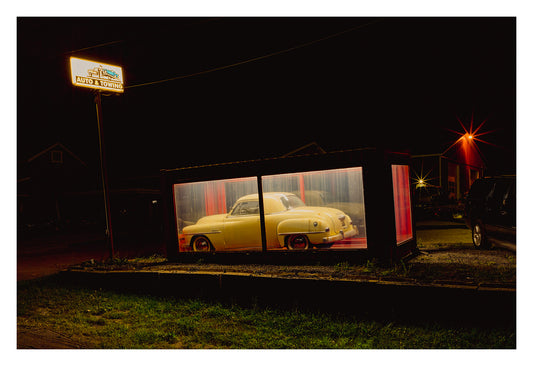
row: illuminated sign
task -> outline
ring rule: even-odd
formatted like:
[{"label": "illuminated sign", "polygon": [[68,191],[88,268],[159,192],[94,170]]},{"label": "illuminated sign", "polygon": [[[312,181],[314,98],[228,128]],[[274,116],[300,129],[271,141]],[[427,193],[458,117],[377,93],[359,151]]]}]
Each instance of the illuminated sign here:
[{"label": "illuminated sign", "polygon": [[109,91],[121,93],[124,92],[124,82],[122,69],[120,66],[110,65],[94,61],[71,57],[70,61],[72,81],[73,85],[83,87]]}]

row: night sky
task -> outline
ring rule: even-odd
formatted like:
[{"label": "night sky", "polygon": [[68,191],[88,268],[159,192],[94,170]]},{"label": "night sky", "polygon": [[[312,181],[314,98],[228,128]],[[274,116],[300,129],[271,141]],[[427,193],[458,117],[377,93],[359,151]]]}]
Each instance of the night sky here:
[{"label": "night sky", "polygon": [[[98,138],[95,107],[91,90],[71,86],[68,57],[75,56],[123,66],[127,88],[123,95],[103,97],[103,117],[110,184],[128,177],[157,175],[160,169],[200,164],[278,156],[314,141],[327,151],[370,146],[381,146],[409,151],[414,154],[443,152],[459,136],[448,130],[463,131],[458,118],[469,128],[472,115],[475,127],[486,121],[480,132],[495,131],[480,138],[492,144],[478,143],[490,169],[497,173],[515,173],[516,158],[516,23],[514,18],[19,18],[17,28],[17,157],[20,162],[59,140],[96,170],[98,166]],[[140,84],[178,77],[170,81],[145,85]],[[201,73],[229,65],[234,66],[207,73]]]}]

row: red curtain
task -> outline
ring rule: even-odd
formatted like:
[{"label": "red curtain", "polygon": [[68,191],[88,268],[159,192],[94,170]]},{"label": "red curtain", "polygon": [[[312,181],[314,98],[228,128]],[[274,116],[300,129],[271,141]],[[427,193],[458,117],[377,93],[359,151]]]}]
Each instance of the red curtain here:
[{"label": "red curtain", "polygon": [[411,208],[409,184],[409,167],[406,165],[392,165],[392,172],[394,196],[395,219],[396,229],[396,235],[397,245],[409,239],[413,238]]},{"label": "red curtain", "polygon": [[226,202],[225,185],[223,181],[214,181],[212,182],[206,182],[204,193],[205,197],[205,202],[206,216],[224,213],[226,213]]}]

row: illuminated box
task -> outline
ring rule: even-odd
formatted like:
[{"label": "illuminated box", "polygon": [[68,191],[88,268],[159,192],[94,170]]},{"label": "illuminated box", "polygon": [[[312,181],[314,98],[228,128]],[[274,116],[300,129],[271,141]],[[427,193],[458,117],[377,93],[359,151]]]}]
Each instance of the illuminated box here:
[{"label": "illuminated box", "polygon": [[166,205],[166,236],[167,256],[171,259],[184,252],[261,252],[268,253],[292,251],[367,251],[374,256],[396,259],[405,256],[416,248],[409,179],[409,155],[374,149],[359,149],[347,151],[233,163],[216,164],[202,167],[167,169],[161,171]]},{"label": "illuminated box", "polygon": [[74,57],[70,57],[71,81],[74,86],[119,93],[124,93],[124,79],[122,67],[115,65],[111,65],[99,62]]}]

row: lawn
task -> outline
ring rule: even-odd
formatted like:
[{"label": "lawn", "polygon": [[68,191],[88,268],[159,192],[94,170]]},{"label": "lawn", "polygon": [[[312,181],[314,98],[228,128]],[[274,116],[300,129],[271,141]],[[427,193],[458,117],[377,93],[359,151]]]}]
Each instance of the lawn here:
[{"label": "lawn", "polygon": [[516,336],[513,330],[476,328],[437,324],[409,324],[358,318],[353,316],[305,312],[295,309],[288,311],[258,307],[249,308],[195,299],[164,298],[144,295],[125,294],[108,291],[65,286],[51,279],[18,282],[17,307],[17,326],[35,329],[44,328],[59,333],[88,348],[134,349],[141,348],[224,348],[254,349],[263,348],[275,349],[340,348],[350,349],[371,348],[516,348]]}]

